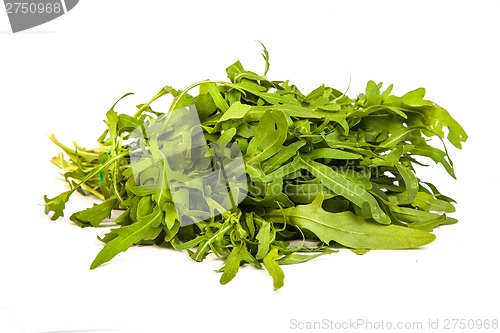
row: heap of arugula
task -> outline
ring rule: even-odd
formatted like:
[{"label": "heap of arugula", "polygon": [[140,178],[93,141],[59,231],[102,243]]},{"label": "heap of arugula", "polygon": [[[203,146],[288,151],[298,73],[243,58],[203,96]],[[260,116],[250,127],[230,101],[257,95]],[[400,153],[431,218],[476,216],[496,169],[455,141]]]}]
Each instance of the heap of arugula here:
[{"label": "heap of arugula", "polygon": [[[425,89],[419,88],[398,97],[391,94],[392,85],[381,91],[382,85],[369,81],[364,92],[353,99],[338,90],[322,85],[306,95],[287,81],[270,81],[266,76],[269,66],[269,55],[264,46],[265,71],[263,75],[248,71],[237,61],[226,69],[229,82],[207,81],[198,82],[181,91],[166,86],[146,104],[140,104],[134,115],[118,114],[113,107],[105,114],[107,128],[98,140],[99,148],[87,149],[73,143],[73,147],[64,146],[51,134],[50,139],[64,151],[52,160],[61,170],[71,189],[51,199],[45,196],[45,212],[54,220],[62,216],[65,205],[72,193],[93,194],[103,202],[71,215],[70,220],[82,227],[96,227],[111,216],[112,210],[123,210],[122,214],[113,221],[117,226],[101,239],[106,244],[91,265],[92,270],[135,244],[146,245],[154,244],[188,252],[192,260],[201,261],[211,252],[224,262],[220,283],[225,284],[232,280],[243,263],[260,268],[265,267],[273,279],[275,290],[283,286],[284,275],[280,265],[302,263],[343,246],[361,254],[372,249],[402,249],[419,247],[434,241],[435,235],[430,233],[436,226],[456,223],[457,219],[445,215],[455,210],[452,199],[440,193],[435,186],[416,177],[413,164],[422,164],[415,159],[422,155],[442,165],[451,176],[455,178],[453,166],[444,144],[444,138],[460,149],[468,135],[443,107],[424,99]],[[249,192],[243,202],[224,213],[194,224],[182,226],[168,188],[153,190],[141,187],[132,171],[128,146],[130,132],[139,127],[152,124],[163,114],[152,109],[150,103],[167,94],[174,96],[171,110],[195,104],[207,142],[236,142],[243,153]],[[433,136],[443,143],[442,150],[428,143]],[[187,93],[194,87],[200,88],[196,97]],[[209,196],[210,189],[201,189]]]}]

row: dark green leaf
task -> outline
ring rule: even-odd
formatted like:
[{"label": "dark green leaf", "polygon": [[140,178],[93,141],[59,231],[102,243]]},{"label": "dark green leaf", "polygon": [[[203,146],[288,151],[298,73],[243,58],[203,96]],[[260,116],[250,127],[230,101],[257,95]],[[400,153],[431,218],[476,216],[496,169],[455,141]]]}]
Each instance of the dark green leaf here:
[{"label": "dark green leaf", "polygon": [[275,211],[270,213],[266,218],[271,221],[280,221],[285,216],[288,222],[302,229],[306,229],[314,233],[322,242],[327,243],[334,241],[346,247],[358,249],[400,249],[413,248],[425,245],[431,242],[435,239],[434,235],[420,230],[407,228],[394,225],[383,225],[369,222],[349,211],[338,213],[331,213],[324,211],[321,206],[324,197],[320,194],[314,202],[308,205],[298,205],[294,207]]},{"label": "dark green leaf", "polygon": [[317,162],[311,161],[306,161],[302,160],[304,167],[316,177],[328,188],[333,192],[350,200],[359,207],[363,207],[365,202],[369,205],[373,219],[383,224],[390,224],[390,219],[380,208],[374,197],[361,186],[352,182],[348,178],[328,167]]}]

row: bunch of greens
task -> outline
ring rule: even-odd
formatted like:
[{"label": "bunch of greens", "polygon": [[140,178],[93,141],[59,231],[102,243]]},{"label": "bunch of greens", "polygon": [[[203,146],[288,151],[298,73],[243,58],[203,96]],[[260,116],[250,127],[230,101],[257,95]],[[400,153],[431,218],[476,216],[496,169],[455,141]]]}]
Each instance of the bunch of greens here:
[{"label": "bunch of greens", "polygon": [[[446,214],[455,211],[453,199],[440,193],[434,185],[417,178],[413,165],[422,163],[417,160],[420,155],[442,165],[451,176],[455,178],[452,162],[444,145],[445,138],[458,149],[467,138],[466,133],[444,108],[424,98],[425,90],[420,88],[399,96],[391,95],[392,84],[382,91],[382,85],[371,81],[367,83],[365,92],[353,99],[338,90],[322,85],[306,95],[287,81],[270,81],[266,76],[269,66],[269,55],[264,46],[265,71],[263,75],[248,71],[237,61],[226,69],[229,82],[201,81],[182,91],[166,86],[146,104],[140,104],[134,115],[118,114],[113,107],[106,113],[106,130],[98,139],[98,148],[86,149],[74,143],[72,147],[64,146],[51,134],[50,139],[64,151],[51,161],[61,169],[70,189],[53,198],[45,197],[45,211],[54,220],[62,216],[65,204],[75,191],[101,199],[102,203],[71,215],[70,220],[82,227],[96,227],[109,218],[113,210],[122,210],[121,214],[113,221],[117,226],[100,239],[106,244],[91,264],[92,270],[133,245],[159,245],[188,252],[192,260],[201,261],[211,253],[223,261],[221,283],[225,284],[233,279],[241,265],[246,263],[267,270],[272,277],[275,290],[283,286],[284,276],[281,265],[302,263],[342,247],[361,253],[374,249],[402,249],[420,247],[433,241],[436,237],[431,232],[435,227],[458,222]],[[144,181],[132,171],[129,147],[133,131],[137,128],[152,126],[163,114],[152,109],[150,103],[167,94],[174,96],[170,110],[195,104],[205,138],[209,142],[236,143],[242,153],[248,186],[245,200],[219,215],[214,208],[212,217],[185,226],[180,222],[170,187],[148,188],[141,185],[155,177],[147,174],[155,165],[153,159],[141,168]],[[158,139],[142,138],[141,147],[151,152],[158,148]],[[212,197],[214,189],[207,186],[199,189],[205,197]],[[429,144],[432,136],[444,143],[442,150]],[[197,86],[200,91],[193,97],[188,92]],[[200,207],[191,207],[194,216]]]}]

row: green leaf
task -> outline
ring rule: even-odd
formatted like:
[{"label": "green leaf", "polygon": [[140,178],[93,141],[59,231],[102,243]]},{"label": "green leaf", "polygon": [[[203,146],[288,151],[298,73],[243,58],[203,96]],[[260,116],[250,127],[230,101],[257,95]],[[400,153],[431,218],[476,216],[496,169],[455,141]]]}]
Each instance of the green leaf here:
[{"label": "green leaf", "polygon": [[240,74],[244,72],[245,72],[245,70],[240,62],[241,61],[236,61],[236,62],[226,68],[226,70],[227,76],[232,83],[236,82],[236,77]]},{"label": "green leaf", "polygon": [[339,104],[333,103],[335,104],[328,104],[320,106],[317,107],[321,110],[330,111],[340,111],[341,109],[341,105]]},{"label": "green leaf", "polygon": [[286,139],[288,126],[285,116],[282,111],[270,110],[265,113],[260,122],[255,136],[249,143],[246,156],[247,157],[246,164],[261,162],[276,154],[281,148]]},{"label": "green leaf", "polygon": [[381,98],[383,102],[387,99],[392,91],[393,87],[393,84],[390,84],[386,89],[385,91],[381,93]]},{"label": "green leaf", "polygon": [[420,221],[408,224],[408,227],[421,230],[430,232],[434,230],[434,228],[438,226],[446,223],[448,218],[445,214],[442,214],[442,215],[435,219],[434,220]]},{"label": "green leaf", "polygon": [[130,132],[137,128],[142,126],[143,124],[141,121],[128,115],[124,114],[122,114],[118,115],[117,129],[117,133],[120,134],[124,132]]},{"label": "green leaf", "polygon": [[298,150],[307,144],[305,140],[299,140],[287,146],[283,146],[280,150],[279,153],[270,158],[262,163],[262,166],[265,173],[269,173],[274,171],[277,169],[290,159],[297,155]]},{"label": "green leaf", "polygon": [[249,93],[256,96],[261,98],[268,103],[272,105],[289,104],[298,106],[302,106],[292,95],[288,94],[282,94],[279,92],[267,92],[259,91],[260,86],[248,81],[245,81],[237,83],[227,83],[224,85],[231,88],[240,90],[243,93]]},{"label": "green leaf", "polygon": [[105,219],[110,217],[113,209],[117,201],[116,197],[112,197],[99,204],[96,204],[92,207],[79,212],[74,213],[70,218],[74,223],[82,227],[87,226],[91,226],[95,227],[99,226],[101,222]]},{"label": "green leaf", "polygon": [[208,82],[203,84],[206,85],[206,86],[210,95],[217,106],[222,112],[226,112],[229,108],[228,104],[227,103],[221,94],[218,88],[217,87],[216,83],[212,82]]},{"label": "green leaf", "polygon": [[437,105],[431,107],[427,107],[423,109],[430,122],[430,129],[435,132],[440,133],[442,127],[447,127],[449,131],[447,137],[448,139],[456,148],[461,149],[462,147],[461,143],[466,141],[468,137],[465,131],[462,127],[456,120],[452,118],[448,111]]},{"label": "green leaf", "polygon": [[435,219],[440,216],[438,214],[425,211],[408,207],[402,207],[395,205],[391,205],[390,208],[394,213],[396,213],[401,216],[405,216],[402,219],[408,222],[416,222],[424,220],[430,220]]},{"label": "green leaf", "polygon": [[109,261],[117,255],[117,254],[126,250],[131,246],[141,241],[152,226],[161,224],[162,215],[163,215],[161,210],[157,207],[150,215],[138,219],[138,222],[128,226],[124,226],[112,230],[113,233],[117,234],[117,237],[112,240],[104,246],[102,250],[98,254],[92,263],[89,269],[93,269]]},{"label": "green leaf", "polygon": [[209,93],[200,94],[201,94],[197,96],[195,103],[196,109],[198,113],[198,115],[201,121],[203,121],[211,115],[217,110],[217,106],[212,98]]},{"label": "green leaf", "polygon": [[383,225],[366,221],[361,217],[349,211],[338,213],[329,213],[322,209],[321,206],[324,196],[320,193],[313,203],[306,205],[298,205],[294,207],[280,210],[276,210],[265,216],[266,220],[283,223],[283,216],[285,216],[288,223],[300,228],[308,230],[316,235],[322,242],[327,243],[334,241],[346,247],[358,249],[403,249],[419,247],[427,244],[431,242],[435,239],[435,235],[419,230],[393,225]]},{"label": "green leaf", "polygon": [[359,154],[350,152],[338,149],[326,148],[318,148],[309,153],[302,155],[304,158],[312,160],[321,159],[319,158],[328,159],[348,160],[355,159],[359,159],[363,157]]},{"label": "green leaf", "polygon": [[419,187],[418,179],[416,177],[410,169],[402,165],[398,162],[396,162],[395,165],[405,184],[406,191],[408,196],[408,200],[411,202],[414,200],[417,195],[417,194]]},{"label": "green leaf", "polygon": [[330,253],[328,252],[326,253],[304,254],[296,253],[292,253],[285,256],[277,261],[280,265],[289,265],[303,263],[311,260],[323,255],[328,254]]},{"label": "green leaf", "polygon": [[413,149],[411,149],[411,154],[416,155],[425,156],[430,158],[436,163],[442,164],[446,171],[454,178],[456,178],[452,164],[446,158],[448,157],[447,153],[437,148],[430,146],[426,144],[418,144],[420,145],[415,145]]},{"label": "green leaf", "polygon": [[338,195],[342,196],[351,201],[359,207],[361,208],[365,203],[369,205],[372,217],[378,222],[384,224],[388,224],[391,222],[389,217],[385,214],[379,206],[375,198],[360,185],[353,182],[340,173],[318,162],[302,160],[304,167],[323,183],[323,185]]},{"label": "green leaf", "polygon": [[253,106],[251,110],[245,115],[244,120],[248,122],[252,122],[259,121],[267,111],[272,110],[278,110],[283,112],[287,116],[296,118],[311,119],[321,119],[327,116],[320,113],[312,109],[292,104],[286,104],[267,106]]},{"label": "green leaf", "polygon": [[[261,177],[255,177],[255,178],[265,182],[269,182],[286,177],[286,176],[294,173],[302,169],[302,165],[298,156],[293,161],[282,166],[276,170],[264,176],[263,173],[258,175]],[[249,166],[248,164],[247,167],[247,171],[248,173]]]},{"label": "green leaf", "polygon": [[390,111],[390,113],[393,113],[402,117],[405,119],[409,118],[408,117],[404,111],[399,107],[390,105],[374,105],[365,109],[364,114],[366,116],[370,115],[372,113],[383,111]]},{"label": "green leaf", "polygon": [[421,182],[424,184],[429,187],[436,198],[439,199],[452,203],[456,203],[456,201],[455,200],[440,193],[436,186],[431,183],[427,182]]},{"label": "green leaf", "polygon": [[407,105],[413,106],[417,106],[428,105],[428,103],[422,99],[424,98],[426,92],[424,88],[418,88],[414,90],[407,93],[400,97],[401,102],[405,103]]},{"label": "green leaf", "polygon": [[215,233],[211,234],[207,234],[204,240],[200,244],[195,252],[190,257],[196,261],[201,261],[207,256],[208,252],[213,245],[217,240],[222,238],[233,226],[230,224],[219,228]]},{"label": "green leaf", "polygon": [[455,207],[450,203],[446,201],[435,198],[433,195],[423,192],[418,192],[412,204],[413,206],[418,207],[427,211],[453,212],[455,211]]},{"label": "green leaf", "polygon": [[263,43],[259,41],[263,48],[263,53],[262,55],[264,59],[265,63],[264,76],[266,76],[269,69],[270,64],[269,59],[269,53],[267,49]]},{"label": "green leaf", "polygon": [[317,88],[313,90],[308,94],[305,96],[304,101],[308,103],[319,98],[319,97],[323,96],[323,95],[325,91],[325,85],[323,84]]},{"label": "green leaf", "polygon": [[45,214],[49,214],[50,212],[54,213],[50,219],[55,220],[65,215],[63,212],[65,208],[65,205],[69,199],[70,195],[73,193],[73,189],[68,191],[64,192],[53,198],[49,199],[46,195],[44,196],[45,206]]},{"label": "green leaf", "polygon": [[267,255],[264,257],[263,262],[265,267],[271,276],[273,280],[274,290],[280,289],[284,284],[284,274],[277,260],[280,256],[278,252],[279,248],[275,246],[273,246]]},{"label": "green leaf", "polygon": [[407,140],[410,135],[414,133],[412,132],[418,131],[422,129],[422,127],[418,126],[414,127],[404,128],[399,129],[394,132],[385,140],[379,144],[379,147],[386,148],[390,147],[394,147],[397,143]]},{"label": "green leaf", "polygon": [[243,104],[238,101],[233,104],[224,112],[222,116],[216,123],[220,123],[226,121],[230,119],[242,119],[248,111],[253,107],[249,106],[251,105]]},{"label": "green leaf", "polygon": [[379,87],[378,86],[375,82],[370,80],[367,84],[365,91],[366,101],[365,107],[367,107],[380,104],[382,100],[380,93]]},{"label": "green leaf", "polygon": [[197,246],[206,239],[205,235],[201,236],[197,236],[197,237],[186,242],[180,243],[179,242],[177,237],[173,238],[171,242],[172,246],[177,250],[187,250],[193,248]]},{"label": "green leaf", "polygon": [[256,259],[263,259],[268,253],[270,248],[270,244],[272,243],[274,236],[271,231],[271,225],[268,221],[263,221],[263,225],[260,227],[259,231],[256,236],[256,238],[258,241],[258,251],[256,255]]},{"label": "green leaf", "polygon": [[223,273],[220,279],[220,284],[226,284],[232,280],[236,275],[242,262],[246,262],[257,266],[261,266],[258,262],[248,251],[245,242],[241,242],[234,246],[230,254],[226,259],[223,269]]}]

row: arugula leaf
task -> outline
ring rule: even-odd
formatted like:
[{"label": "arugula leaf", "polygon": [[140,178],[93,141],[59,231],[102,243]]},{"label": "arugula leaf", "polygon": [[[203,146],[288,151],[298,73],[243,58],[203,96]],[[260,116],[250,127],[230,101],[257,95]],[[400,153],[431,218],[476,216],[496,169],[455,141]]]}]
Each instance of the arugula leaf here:
[{"label": "arugula leaf", "polygon": [[239,119],[243,118],[248,111],[252,108],[250,105],[243,104],[238,101],[234,103],[224,112],[224,113],[217,123],[220,123],[230,119]]},{"label": "arugula leaf", "polygon": [[305,254],[296,253],[292,253],[283,257],[276,261],[281,265],[291,265],[295,264],[304,263],[311,260],[323,255],[327,254],[327,253]]},{"label": "arugula leaf", "polygon": [[461,149],[462,147],[461,143],[466,141],[468,137],[466,133],[460,124],[455,120],[451,116],[448,111],[437,105],[433,105],[435,106],[422,108],[429,120],[430,126],[430,130],[440,133],[442,132],[442,127],[447,127],[449,131],[447,137],[450,142],[457,148]]},{"label": "arugula leaf", "polygon": [[110,217],[113,209],[117,201],[116,197],[112,197],[99,204],[96,204],[92,207],[79,212],[74,213],[70,218],[74,223],[82,227],[91,226],[95,227],[99,226],[101,222],[105,219]]},{"label": "arugula leaf", "polygon": [[382,101],[382,99],[378,85],[373,81],[371,79],[367,84],[365,92],[366,100],[365,107],[367,107],[375,105],[379,105]]},{"label": "arugula leaf", "polygon": [[433,195],[423,192],[418,192],[412,204],[413,205],[427,211],[455,212],[455,208],[452,204],[446,201],[435,198]]},{"label": "arugula leaf", "polygon": [[359,159],[363,157],[359,154],[338,149],[326,148],[318,148],[309,153],[302,155],[307,159],[313,160],[320,159],[333,159],[344,160]]},{"label": "arugula leaf", "polygon": [[281,148],[287,136],[287,131],[288,127],[286,119],[282,111],[275,110],[270,110],[265,112],[259,124],[255,137],[249,142],[246,157],[247,155],[246,165],[261,162],[276,154]]},{"label": "arugula leaf", "polygon": [[306,140],[299,140],[287,146],[283,146],[280,150],[279,153],[270,158],[262,163],[262,166],[265,173],[269,173],[274,171],[281,166],[290,159],[296,156],[298,150],[306,144]]},{"label": "arugula leaf", "polygon": [[308,230],[315,234],[322,242],[327,243],[334,241],[346,247],[357,249],[403,249],[419,247],[430,243],[435,239],[435,235],[419,230],[393,225],[383,225],[369,222],[349,211],[338,213],[330,213],[320,208],[324,198],[321,192],[314,201],[308,205],[298,205],[294,207],[276,211],[271,211],[265,218],[271,221],[283,223],[283,216],[285,216],[287,223],[290,223],[299,228]]},{"label": "arugula leaf", "polygon": [[259,42],[263,48],[263,53],[262,55],[264,59],[265,63],[264,77],[265,76],[266,76],[270,66],[269,57],[269,53],[267,49],[263,43],[259,41]]},{"label": "arugula leaf", "polygon": [[229,108],[228,104],[227,103],[224,99],[217,87],[215,83],[211,82],[209,82],[205,83],[209,93],[216,105],[222,112],[226,112]]},{"label": "arugula leaf", "polygon": [[160,223],[163,215],[158,205],[155,210],[150,214],[142,218],[138,218],[137,222],[128,226],[123,226],[110,231],[118,236],[104,246],[102,250],[98,254],[92,263],[89,269],[93,269],[107,262],[116,256],[117,254],[126,250],[131,246],[141,241],[151,227]]},{"label": "arugula leaf", "polygon": [[430,146],[426,144],[419,144],[414,146],[411,150],[411,154],[414,155],[425,156],[431,158],[435,163],[439,163],[443,166],[450,176],[456,179],[456,177],[452,165],[451,160],[447,160],[448,156],[447,153],[437,148]]},{"label": "arugula leaf", "polygon": [[226,259],[225,264],[223,268],[223,273],[220,279],[220,284],[226,284],[232,280],[236,275],[242,262],[246,262],[254,265],[259,267],[260,265],[256,259],[248,252],[246,245],[243,241],[234,246],[230,254]]},{"label": "arugula leaf", "polygon": [[389,217],[382,211],[374,197],[361,186],[354,183],[346,177],[332,169],[318,162],[301,160],[304,167],[316,177],[319,178],[324,185],[333,192],[350,200],[359,207],[363,207],[366,202],[369,206],[371,211],[371,217],[381,224],[388,224],[391,222]]},{"label": "arugula leaf", "polygon": [[46,195],[44,196],[45,206],[45,214],[50,214],[48,213],[53,212],[51,219],[54,220],[58,219],[60,217],[64,216],[63,210],[64,212],[65,206],[65,205],[69,199],[70,195],[73,193],[73,189],[68,191],[64,192],[53,198],[49,199]]},{"label": "arugula leaf", "polygon": [[274,290],[280,289],[284,284],[284,274],[277,260],[280,256],[278,252],[279,248],[275,246],[273,246],[267,255],[264,257],[263,262],[265,267],[273,279]]},{"label": "arugula leaf", "polygon": [[263,221],[263,225],[260,227],[259,231],[256,236],[256,240],[258,241],[258,251],[256,255],[257,260],[258,259],[262,259],[269,253],[270,245],[274,239],[273,240],[274,236],[271,230],[271,225],[268,221]]}]

